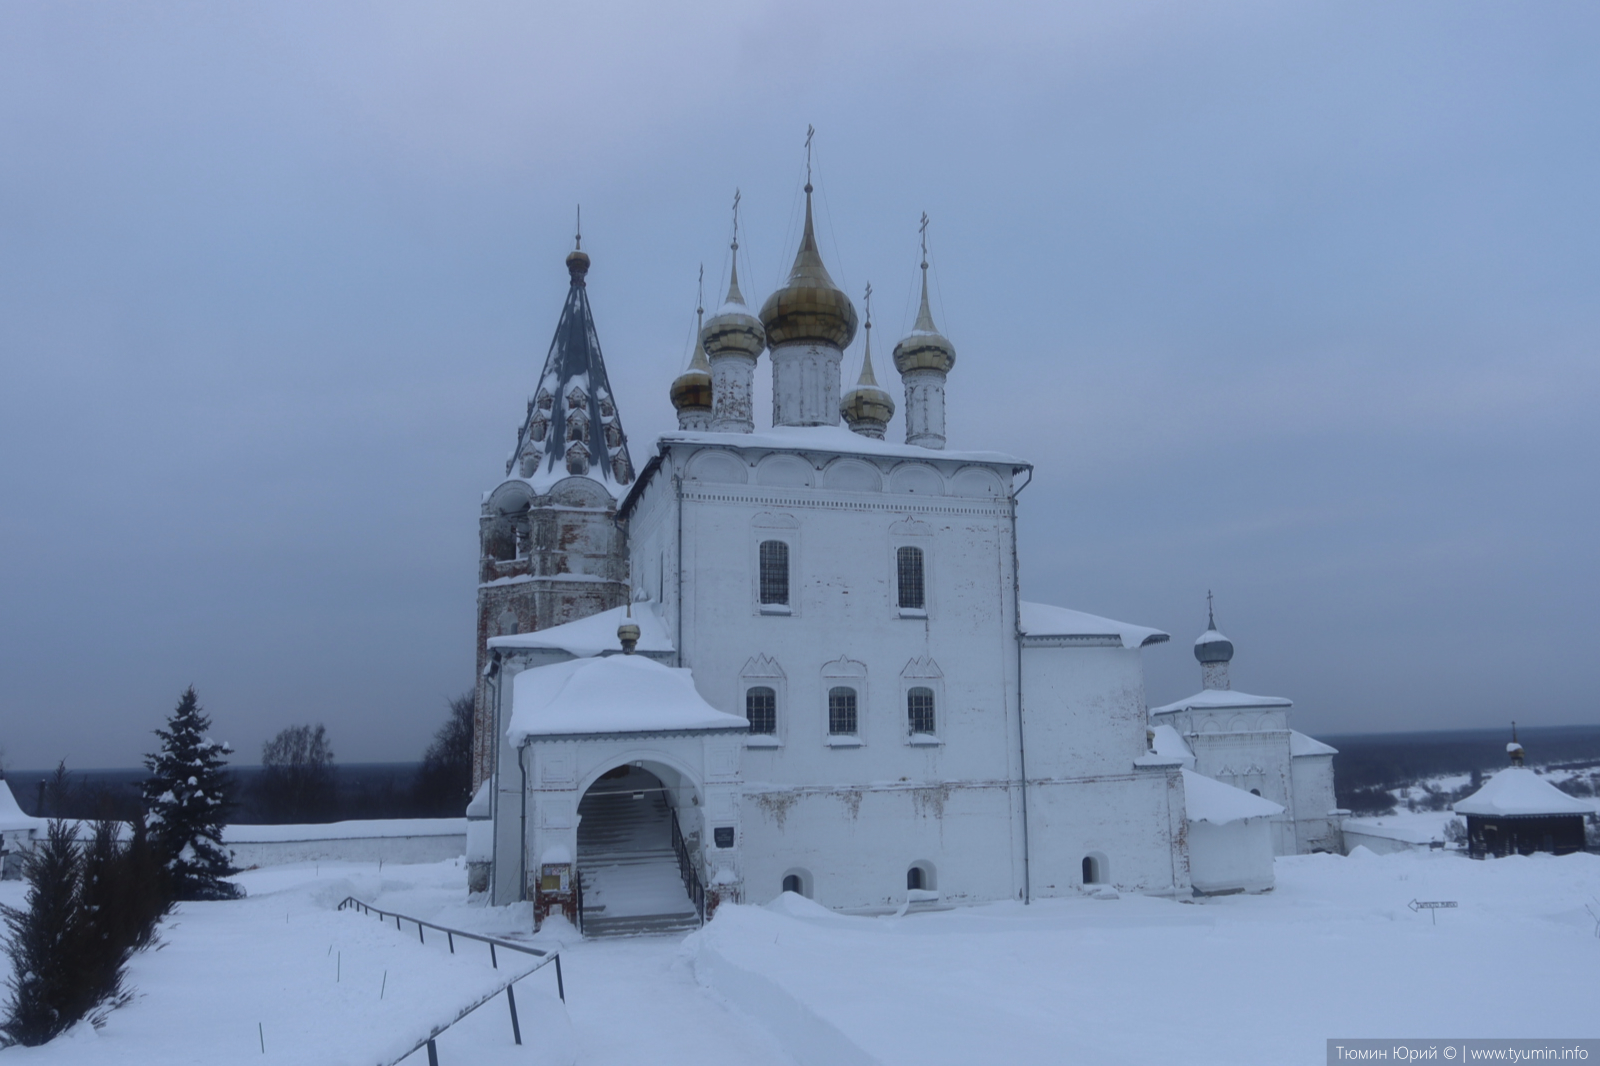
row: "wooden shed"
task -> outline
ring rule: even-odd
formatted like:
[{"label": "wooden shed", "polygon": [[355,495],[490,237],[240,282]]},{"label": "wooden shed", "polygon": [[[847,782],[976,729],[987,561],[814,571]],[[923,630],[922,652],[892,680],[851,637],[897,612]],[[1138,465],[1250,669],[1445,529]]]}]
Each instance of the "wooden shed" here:
[{"label": "wooden shed", "polygon": [[1494,775],[1478,792],[1454,804],[1455,812],[1466,817],[1469,853],[1474,858],[1543,852],[1562,854],[1583,850],[1585,843],[1585,818],[1595,813],[1595,803],[1568,795],[1537,774],[1521,766],[1512,766]]}]

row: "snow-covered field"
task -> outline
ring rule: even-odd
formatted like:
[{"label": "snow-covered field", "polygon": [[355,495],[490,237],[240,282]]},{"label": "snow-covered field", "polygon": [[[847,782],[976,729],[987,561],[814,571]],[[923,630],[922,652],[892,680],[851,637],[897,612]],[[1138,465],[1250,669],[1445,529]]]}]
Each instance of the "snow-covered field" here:
[{"label": "snow-covered field", "polygon": [[[706,930],[689,937],[580,942],[565,925],[542,932],[534,943],[561,947],[569,1002],[561,1007],[549,968],[517,985],[526,1046],[514,1047],[503,996],[439,1040],[440,1063],[630,1063],[681,1064],[1094,1062],[1279,1063],[1323,1061],[1324,1038],[1363,1036],[1593,1036],[1600,943],[1586,905],[1600,913],[1600,856],[1582,855],[1474,862],[1449,853],[1280,858],[1274,892],[1186,903],[1133,897],[1012,903],[883,919],[839,916],[791,895],[768,907],[726,907]],[[494,983],[480,944],[449,953],[442,943],[332,907],[347,894],[449,926],[511,936],[529,925],[524,908],[486,909],[467,904],[459,862],[418,866],[331,864],[275,867],[242,876],[252,896],[243,902],[186,905],[163,927],[163,948],[136,956],[130,973],[138,994],[96,1033],[87,1027],[44,1048],[0,1051],[0,1064],[370,1063]],[[1412,899],[1459,901],[1437,920],[1406,907]],[[0,884],[0,902],[20,903],[22,885]]]}]

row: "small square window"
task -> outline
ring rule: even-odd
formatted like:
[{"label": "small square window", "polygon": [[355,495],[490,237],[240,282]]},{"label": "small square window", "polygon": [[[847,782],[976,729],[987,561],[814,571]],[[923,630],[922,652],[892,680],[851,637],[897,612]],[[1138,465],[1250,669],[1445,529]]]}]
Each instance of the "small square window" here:
[{"label": "small square window", "polygon": [[734,847],[735,833],[734,827],[728,826],[721,826],[713,828],[713,837],[715,846],[720,849],[725,849]]}]

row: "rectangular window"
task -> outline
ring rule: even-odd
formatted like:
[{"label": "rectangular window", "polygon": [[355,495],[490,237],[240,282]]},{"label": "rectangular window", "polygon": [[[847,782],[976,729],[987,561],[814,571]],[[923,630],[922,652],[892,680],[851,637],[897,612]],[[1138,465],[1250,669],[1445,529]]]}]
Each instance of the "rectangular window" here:
[{"label": "rectangular window", "polygon": [[915,547],[900,547],[897,552],[898,590],[898,606],[902,609],[925,610],[925,596],[923,554],[922,549]]},{"label": "rectangular window", "polygon": [[924,687],[916,687],[909,690],[907,696],[909,732],[913,734],[935,734],[935,711],[934,694],[931,688]]},{"label": "rectangular window", "polygon": [[847,687],[833,687],[828,693],[829,731],[830,735],[855,735],[857,731],[857,691]]},{"label": "rectangular window", "polygon": [[785,541],[770,540],[761,542],[759,549],[759,602],[763,605],[787,605],[789,601],[789,546]]},{"label": "rectangular window", "polygon": [[776,694],[774,689],[769,687],[754,687],[747,690],[746,697],[746,712],[751,734],[760,734],[771,735],[776,733]]}]

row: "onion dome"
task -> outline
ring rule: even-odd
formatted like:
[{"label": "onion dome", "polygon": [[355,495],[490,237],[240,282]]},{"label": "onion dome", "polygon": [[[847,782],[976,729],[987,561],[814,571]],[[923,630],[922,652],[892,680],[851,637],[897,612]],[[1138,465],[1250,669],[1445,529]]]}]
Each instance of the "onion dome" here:
[{"label": "onion dome", "polygon": [[737,281],[737,258],[738,244],[735,236],[732,246],[732,264],[728,294],[723,304],[701,330],[700,340],[703,350],[711,355],[727,353],[744,355],[756,360],[767,345],[767,336],[760,320],[753,315],[744,300]]},{"label": "onion dome", "polygon": [[584,279],[590,267],[590,257],[580,249],[576,249],[566,257],[566,263],[572,283],[579,285],[585,284]]},{"label": "onion dome", "polygon": [[787,283],[764,302],[760,315],[769,345],[773,347],[788,343],[817,343],[844,350],[854,338],[858,322],[856,311],[847,296],[835,286],[822,262],[814,235],[811,198],[812,187],[809,181],[805,187],[806,209],[803,235]]},{"label": "onion dome", "polygon": [[865,343],[862,369],[855,388],[844,396],[840,405],[840,412],[850,430],[882,439],[896,406],[890,395],[877,384],[872,364],[870,346],[870,332],[872,325],[870,314],[870,297],[871,289],[870,284],[867,288],[867,317],[864,325]]},{"label": "onion dome", "polygon": [[921,300],[918,315],[912,330],[894,348],[893,357],[897,369],[902,375],[912,370],[927,369],[948,373],[956,361],[956,353],[952,343],[938,331],[932,319],[928,293],[926,247],[922,261]]},{"label": "onion dome", "polygon": [[[713,389],[709,362],[703,342],[703,326],[697,325],[695,349],[687,370],[673,381],[670,391],[671,404],[680,412],[703,412],[708,415],[712,408]],[[697,309],[697,314],[703,318],[703,309]]]},{"label": "onion dome", "polygon": [[1234,644],[1215,628],[1214,613],[1208,603],[1208,629],[1197,638],[1194,647],[1195,658],[1202,664],[1227,663],[1232,659],[1234,652]]}]

